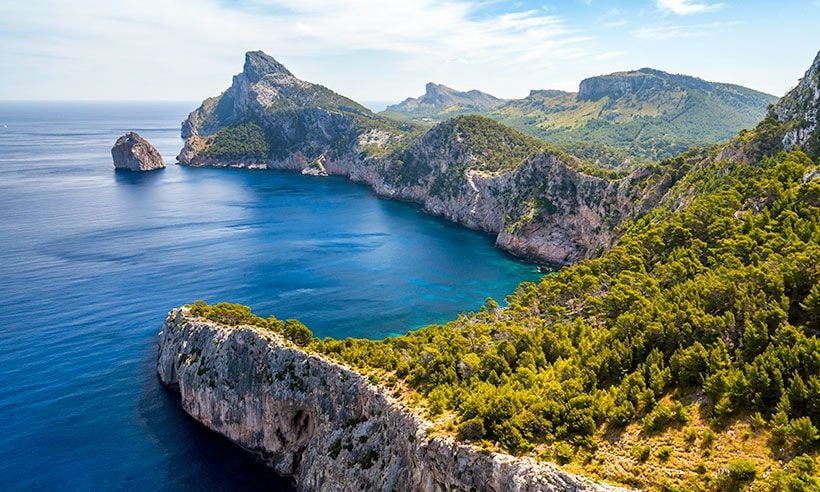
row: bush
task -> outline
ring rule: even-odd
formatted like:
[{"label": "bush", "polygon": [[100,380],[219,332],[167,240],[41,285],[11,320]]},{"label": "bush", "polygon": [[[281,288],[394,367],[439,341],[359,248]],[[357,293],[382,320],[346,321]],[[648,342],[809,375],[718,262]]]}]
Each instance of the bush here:
[{"label": "bush", "polygon": [[671,447],[667,446],[662,446],[658,451],[657,455],[659,459],[663,462],[664,462],[668,461],[671,457],[673,453],[673,451]]},{"label": "bush", "polygon": [[818,430],[812,423],[810,417],[801,417],[790,421],[788,428],[786,432],[786,437],[796,450],[807,450],[811,448],[818,439]]},{"label": "bush", "polygon": [[656,432],[663,429],[672,423],[677,423],[684,424],[688,422],[688,416],[683,405],[679,402],[675,402],[670,405],[662,404],[656,405],[654,409],[648,414],[644,418],[642,422],[642,427],[645,432]]},{"label": "bush", "polygon": [[313,339],[313,335],[310,329],[297,320],[289,319],[284,322],[282,329],[282,333],[285,338],[300,346],[307,346]]},{"label": "bush", "polygon": [[756,465],[752,461],[745,459],[739,459],[730,463],[729,468],[729,478],[736,483],[752,482],[756,477],[757,473]]},{"label": "bush", "polygon": [[574,457],[575,453],[572,447],[567,443],[562,441],[555,444],[553,451],[554,456],[556,461],[560,464],[567,464],[571,462]]},{"label": "bush", "polygon": [[651,452],[651,447],[644,445],[637,445],[632,448],[632,456],[637,460],[641,462],[647,461],[650,456]]},{"label": "bush", "polygon": [[820,490],[820,478],[816,474],[817,469],[815,459],[809,455],[806,454],[795,457],[788,465],[786,470],[778,471],[772,474],[771,481],[771,492],[794,492],[815,491]]},{"label": "bush", "polygon": [[458,426],[457,433],[458,438],[464,440],[475,440],[482,439],[485,435],[486,432],[484,426],[483,420],[476,417],[463,422]]}]

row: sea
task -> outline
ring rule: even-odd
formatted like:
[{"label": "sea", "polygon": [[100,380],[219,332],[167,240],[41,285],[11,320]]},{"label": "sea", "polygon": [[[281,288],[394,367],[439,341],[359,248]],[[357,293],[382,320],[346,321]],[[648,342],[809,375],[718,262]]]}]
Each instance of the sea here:
[{"label": "sea", "polygon": [[[173,164],[181,146],[180,123],[196,102],[0,102],[0,462],[0,490],[292,490],[292,481],[275,475],[244,450],[198,424],[183,411],[175,394],[161,385],[155,371],[158,332],[169,309],[200,299],[210,302],[229,301],[250,305],[258,315],[301,319],[318,337],[389,337],[430,324],[446,322],[463,312],[478,309],[488,296],[502,301],[521,281],[538,281],[538,269],[495,248],[491,237],[427,215],[415,205],[379,199],[365,186],[353,184],[340,177],[312,177],[290,172],[192,168]],[[109,151],[117,137],[134,130],[158,147],[168,168],[150,173],[115,172]]]}]

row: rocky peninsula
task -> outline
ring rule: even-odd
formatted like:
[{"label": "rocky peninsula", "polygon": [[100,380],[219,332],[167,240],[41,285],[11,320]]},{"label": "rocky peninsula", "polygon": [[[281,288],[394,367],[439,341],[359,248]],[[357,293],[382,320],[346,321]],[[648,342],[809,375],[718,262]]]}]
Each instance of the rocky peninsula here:
[{"label": "rocky peninsula", "polygon": [[320,85],[300,80],[273,58],[259,51],[247,53],[243,71],[234,77],[231,87],[219,96],[207,99],[181,125],[185,144],[177,159],[183,165],[264,169],[287,169],[314,175],[342,175],[371,187],[380,196],[422,204],[424,210],[468,227],[497,235],[497,246],[519,256],[551,264],[572,264],[608,249],[618,239],[617,227],[628,219],[651,209],[674,181],[660,169],[643,169],[617,177],[591,171],[578,159],[491,120],[477,116],[460,116],[425,131],[416,125],[390,120]]},{"label": "rocky peninsula", "polygon": [[156,148],[145,139],[135,132],[128,132],[117,139],[116,143],[111,150],[114,166],[117,169],[145,172],[165,168],[165,164],[160,154]]},{"label": "rocky peninsula", "polygon": [[164,384],[179,391],[183,409],[199,422],[259,456],[281,474],[295,477],[299,489],[345,491],[371,490],[600,491],[624,490],[570,474],[551,464],[478,449],[448,437],[431,435],[432,424],[403,406],[382,386],[372,383],[357,371],[317,354],[303,350],[272,331],[253,326],[229,326],[193,316],[187,307],[171,310],[159,336],[158,374]]}]

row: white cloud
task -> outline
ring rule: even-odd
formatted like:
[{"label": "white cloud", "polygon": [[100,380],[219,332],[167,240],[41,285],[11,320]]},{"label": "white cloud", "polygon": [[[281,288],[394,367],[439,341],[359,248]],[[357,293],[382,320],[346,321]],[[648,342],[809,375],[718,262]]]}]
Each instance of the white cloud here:
[{"label": "white cloud", "polygon": [[602,61],[620,57],[628,54],[624,51],[608,51],[610,52],[605,52],[594,56],[593,59],[597,61]]},{"label": "white cloud", "polygon": [[724,5],[720,3],[711,3],[701,2],[694,0],[657,0],[657,5],[659,9],[679,15],[688,15],[708,12],[716,10],[721,8]]},{"label": "white cloud", "polygon": [[709,23],[686,25],[680,25],[662,24],[654,26],[645,26],[632,31],[632,35],[642,39],[663,40],[705,36],[726,28],[739,24],[738,22],[714,22]]},{"label": "white cloud", "polygon": [[[55,86],[52,80],[39,86],[12,79],[0,83],[0,93],[9,93],[9,87],[30,97],[48,97],[44,90],[56,94],[72,85],[81,97],[115,97],[124,90],[139,98],[178,98],[185,86],[200,87],[207,82],[211,94],[225,86],[231,74],[237,72],[245,50],[261,49],[278,58],[287,60],[328,57],[356,57],[366,53],[381,53],[418,69],[433,69],[452,60],[482,68],[486,72],[513,69],[545,70],[566,61],[596,55],[588,50],[589,37],[567,26],[562,18],[540,9],[489,15],[481,11],[483,2],[426,0],[411,1],[357,0],[250,0],[229,3],[218,0],[144,0],[136,4],[100,0],[45,0],[37,2],[3,2],[0,6],[0,68],[2,72],[40,73],[43,79],[59,77],[61,85]],[[188,90],[195,100],[202,94]]]}]

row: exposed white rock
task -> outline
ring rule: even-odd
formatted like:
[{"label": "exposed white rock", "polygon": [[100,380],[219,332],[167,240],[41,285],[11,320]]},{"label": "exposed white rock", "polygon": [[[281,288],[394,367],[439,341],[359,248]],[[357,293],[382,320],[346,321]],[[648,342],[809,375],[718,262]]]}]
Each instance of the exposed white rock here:
[{"label": "exposed white rock", "polygon": [[614,491],[623,489],[595,482],[564,471],[552,464],[496,453],[488,453],[446,437],[430,437],[428,431],[432,424],[405,408],[381,386],[371,384],[358,372],[322,356],[308,353],[291,345],[275,334],[256,327],[227,327],[192,316],[184,307],[170,311],[159,337],[158,374],[165,384],[179,391],[183,409],[206,426],[260,456],[280,474],[293,476],[301,490],[332,491],[391,490],[424,491],[469,490],[501,492],[536,491]]},{"label": "exposed white rock", "polygon": [[817,135],[820,123],[820,52],[818,52],[812,64],[796,87],[793,89],[776,104],[773,109],[778,120],[782,122],[788,122],[793,125],[782,138],[783,146],[788,150],[794,147],[820,146]]}]

